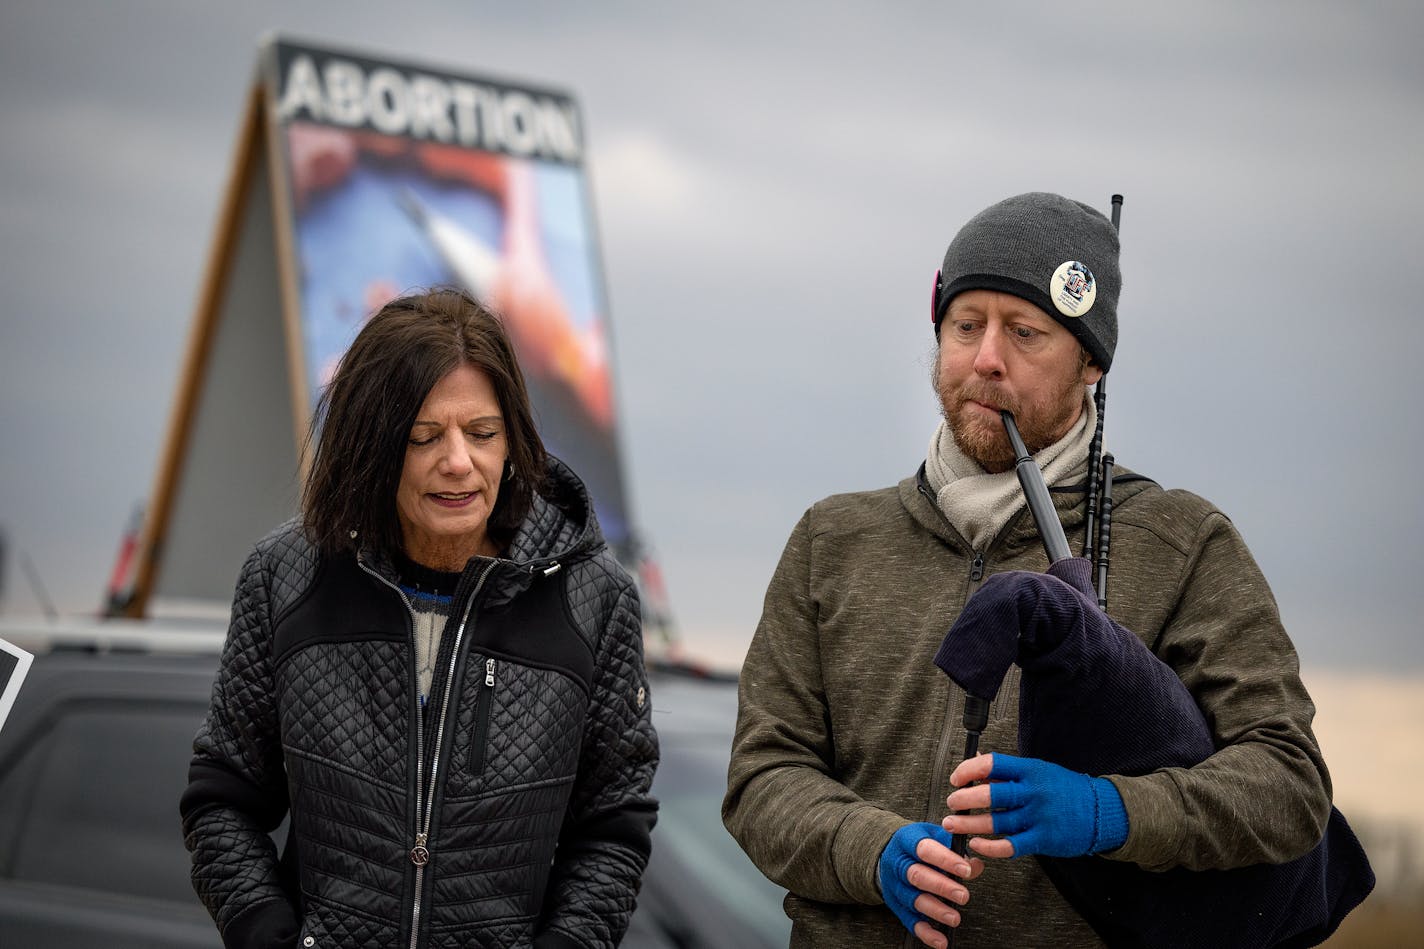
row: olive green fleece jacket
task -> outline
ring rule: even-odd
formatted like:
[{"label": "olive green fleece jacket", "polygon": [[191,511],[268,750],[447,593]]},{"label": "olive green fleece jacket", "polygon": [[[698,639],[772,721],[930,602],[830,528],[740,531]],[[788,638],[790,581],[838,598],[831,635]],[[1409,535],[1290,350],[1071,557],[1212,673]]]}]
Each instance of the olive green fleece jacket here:
[{"label": "olive green fleece jacket", "polygon": [[[812,506],[797,523],[767,590],[762,617],[742,668],[738,716],[723,812],[725,825],[764,874],[787,889],[793,946],[866,949],[918,944],[884,905],[877,881],[878,857],[892,834],[909,821],[941,821],[951,772],[963,753],[962,691],[933,665],[933,655],[966,600],[991,573],[1017,569],[1043,571],[1048,563],[1029,513],[1023,509],[984,551],[973,551],[937,509],[920,474],[888,489],[830,497]],[[1202,764],[1133,777],[1109,776],[1123,796],[1131,827],[1124,846],[1100,858],[1131,861],[1146,868],[1222,868],[1295,859],[1320,840],[1330,808],[1330,781],[1310,726],[1315,709],[1299,678],[1297,658],[1261,572],[1231,522],[1208,502],[1185,491],[1168,491],[1119,467],[1115,476],[1108,611],[1178,673],[1204,712],[1220,750]],[[1098,946],[1101,941],[1058,894],[1032,857],[993,861],[970,889],[955,947]],[[1016,753],[1018,669],[1013,667],[993,705],[980,750]],[[1085,490],[1054,490],[1054,502],[1074,550],[1082,547]]]}]

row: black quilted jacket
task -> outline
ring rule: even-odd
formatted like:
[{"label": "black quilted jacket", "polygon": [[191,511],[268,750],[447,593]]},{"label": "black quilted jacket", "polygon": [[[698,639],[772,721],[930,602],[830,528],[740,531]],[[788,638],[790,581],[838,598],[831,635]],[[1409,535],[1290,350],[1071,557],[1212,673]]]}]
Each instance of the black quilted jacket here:
[{"label": "black quilted jacket", "polygon": [[[657,804],[648,793],[658,756],[643,662],[637,593],[603,541],[582,486],[564,465],[551,461],[549,491],[536,502],[503,559],[472,559],[460,582],[423,716],[415,696],[410,608],[380,556],[320,557],[292,522],[261,540],[242,568],[209,716],[199,731],[181,808],[194,885],[229,947],[615,947],[627,926],[647,858]],[[291,833],[280,858],[269,834],[291,810]]]}]

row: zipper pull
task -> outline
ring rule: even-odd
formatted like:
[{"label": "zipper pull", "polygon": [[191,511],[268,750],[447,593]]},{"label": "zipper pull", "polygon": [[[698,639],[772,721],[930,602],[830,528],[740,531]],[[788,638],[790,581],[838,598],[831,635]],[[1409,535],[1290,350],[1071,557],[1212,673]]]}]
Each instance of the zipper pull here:
[{"label": "zipper pull", "polygon": [[561,570],[561,564],[557,561],[551,563],[548,567],[544,568],[542,572],[545,577],[551,576]]},{"label": "zipper pull", "polygon": [[424,831],[416,834],[415,841],[415,845],[410,852],[410,857],[411,861],[415,866],[420,867],[424,866],[429,863],[430,853],[426,846],[428,836]]},{"label": "zipper pull", "polygon": [[970,579],[977,582],[983,578],[984,572],[984,562],[980,554],[976,551],[971,567]]},{"label": "zipper pull", "polygon": [[492,657],[486,660],[485,669],[485,683],[486,687],[493,687],[495,683],[495,679],[494,675],[495,669],[495,661]]}]

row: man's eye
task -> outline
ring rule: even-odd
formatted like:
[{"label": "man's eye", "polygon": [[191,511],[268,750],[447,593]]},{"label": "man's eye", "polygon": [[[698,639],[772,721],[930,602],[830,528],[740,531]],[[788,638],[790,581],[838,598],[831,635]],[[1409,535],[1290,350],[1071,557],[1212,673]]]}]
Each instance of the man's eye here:
[{"label": "man's eye", "polygon": [[1014,331],[1018,338],[1024,340],[1032,339],[1038,335],[1038,331],[1028,327],[1016,327]]}]

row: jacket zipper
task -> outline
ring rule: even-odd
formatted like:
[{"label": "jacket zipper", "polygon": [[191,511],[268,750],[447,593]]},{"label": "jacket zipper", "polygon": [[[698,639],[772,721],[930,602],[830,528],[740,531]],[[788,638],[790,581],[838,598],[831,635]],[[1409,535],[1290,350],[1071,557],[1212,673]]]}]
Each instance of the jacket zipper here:
[{"label": "jacket zipper", "polygon": [[[412,904],[410,949],[417,949],[420,922],[422,913],[421,900],[425,867],[431,859],[429,835],[434,796],[439,776],[440,753],[450,700],[450,692],[462,640],[471,611],[486,579],[498,561],[491,560],[480,574],[466,604],[451,651],[438,721],[428,789],[424,789],[424,715],[418,712],[416,718],[417,790],[415,838],[408,856],[415,867],[415,881]],[[396,591],[413,617],[414,611],[409,599],[400,588],[362,562],[357,561],[368,574]],[[492,679],[492,659],[486,664],[486,684]]]},{"label": "jacket zipper", "polygon": [[410,856],[416,868],[415,884],[413,898],[410,949],[416,949],[421,917],[421,895],[423,887],[424,866],[430,861],[429,832],[440,766],[440,754],[451,698],[453,679],[463,637],[471,611],[485,581],[497,561],[492,560],[485,567],[479,577],[467,603],[452,646],[436,731],[429,783],[422,800],[419,781],[424,759],[423,729],[421,719],[417,718],[417,752],[419,756],[417,767],[417,823],[414,841]]}]

